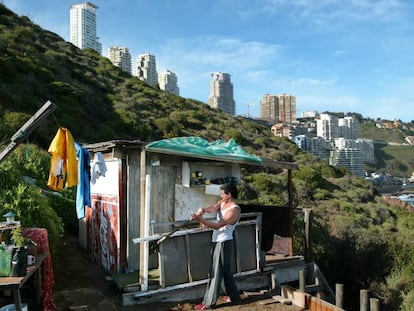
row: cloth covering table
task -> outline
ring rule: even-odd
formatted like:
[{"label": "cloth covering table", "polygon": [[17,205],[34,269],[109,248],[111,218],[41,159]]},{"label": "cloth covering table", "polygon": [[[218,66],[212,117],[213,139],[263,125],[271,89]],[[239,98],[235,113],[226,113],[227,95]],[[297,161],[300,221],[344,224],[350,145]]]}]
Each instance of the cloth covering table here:
[{"label": "cloth covering table", "polygon": [[47,229],[43,228],[27,228],[22,230],[23,235],[31,240],[37,244],[37,252],[46,256],[43,262],[43,267],[41,271],[41,297],[43,306],[42,311],[55,311],[56,307],[53,301],[53,296],[54,276],[52,262],[50,254],[49,246],[48,235]]}]

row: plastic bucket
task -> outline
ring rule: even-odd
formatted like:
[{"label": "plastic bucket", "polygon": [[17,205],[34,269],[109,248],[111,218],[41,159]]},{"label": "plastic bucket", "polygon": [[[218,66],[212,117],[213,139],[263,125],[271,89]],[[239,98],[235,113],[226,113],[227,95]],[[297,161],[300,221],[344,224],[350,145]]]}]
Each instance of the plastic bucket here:
[{"label": "plastic bucket", "polygon": [[[16,307],[15,304],[9,304],[7,305],[6,305],[0,308],[0,311],[16,311]],[[23,303],[22,304],[22,311],[28,311],[28,309],[27,304]]]}]

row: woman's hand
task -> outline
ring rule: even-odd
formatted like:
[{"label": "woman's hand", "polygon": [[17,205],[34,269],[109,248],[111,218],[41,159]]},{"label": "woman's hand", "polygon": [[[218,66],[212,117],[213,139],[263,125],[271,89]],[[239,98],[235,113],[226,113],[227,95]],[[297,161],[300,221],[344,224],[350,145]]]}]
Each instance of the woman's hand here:
[{"label": "woman's hand", "polygon": [[205,214],[204,213],[204,208],[199,208],[196,212],[195,214],[200,216],[201,215]]},{"label": "woman's hand", "polygon": [[191,219],[194,220],[200,221],[202,218],[203,220],[202,213],[203,212],[199,213],[199,209],[197,212],[193,212],[191,215]]}]

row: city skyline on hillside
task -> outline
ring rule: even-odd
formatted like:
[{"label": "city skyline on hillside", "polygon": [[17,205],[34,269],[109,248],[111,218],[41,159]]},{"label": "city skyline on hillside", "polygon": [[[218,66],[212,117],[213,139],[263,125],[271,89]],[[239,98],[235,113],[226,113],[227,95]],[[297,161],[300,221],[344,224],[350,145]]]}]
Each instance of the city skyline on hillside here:
[{"label": "city skyline on hillside", "polygon": [[[411,30],[414,22],[411,18],[414,8],[414,2],[400,0],[388,1],[367,0],[358,2],[322,1],[293,2],[284,0],[241,1],[233,2],[218,0],[213,2],[202,0],[195,2],[184,0],[176,2],[163,0],[147,1],[140,0],[130,1],[95,0],[90,2],[97,6],[97,35],[102,45],[103,56],[108,57],[107,53],[109,46],[126,46],[130,51],[133,63],[138,55],[149,52],[157,57],[157,70],[169,69],[176,74],[181,96],[208,103],[211,72],[225,72],[231,74],[237,115],[249,115],[256,118],[260,117],[260,102],[265,94],[290,94],[296,97],[298,116],[305,111],[356,112],[368,118],[399,119],[405,122],[414,121],[414,75],[413,71],[414,61],[411,56],[414,40]],[[27,16],[35,23],[69,41],[69,10],[74,1],[28,0],[0,0],[4,5],[19,15]]]}]

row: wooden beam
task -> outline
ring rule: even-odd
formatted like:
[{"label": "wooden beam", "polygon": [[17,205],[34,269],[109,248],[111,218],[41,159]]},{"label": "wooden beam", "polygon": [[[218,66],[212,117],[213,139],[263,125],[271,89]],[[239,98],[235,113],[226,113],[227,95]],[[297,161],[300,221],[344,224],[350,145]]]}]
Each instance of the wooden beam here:
[{"label": "wooden beam", "polygon": [[[141,152],[141,186],[140,193],[141,191],[140,218],[140,236],[147,237],[146,230],[146,222],[145,224],[146,216],[146,209],[147,199],[147,190],[148,184],[147,186],[146,169],[146,151],[143,149]],[[148,277],[147,264],[149,259],[147,250],[148,248],[148,240],[145,244],[145,242],[140,244],[140,249],[139,272],[139,278],[138,282],[143,290],[147,290],[148,282]]]},{"label": "wooden beam", "polygon": [[50,101],[47,101],[19,130],[11,137],[9,145],[0,153],[0,165],[7,157],[18,145],[26,140],[29,134],[33,132],[40,124],[43,120],[47,117],[57,108],[55,104]]}]

